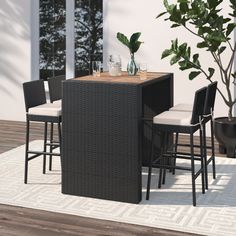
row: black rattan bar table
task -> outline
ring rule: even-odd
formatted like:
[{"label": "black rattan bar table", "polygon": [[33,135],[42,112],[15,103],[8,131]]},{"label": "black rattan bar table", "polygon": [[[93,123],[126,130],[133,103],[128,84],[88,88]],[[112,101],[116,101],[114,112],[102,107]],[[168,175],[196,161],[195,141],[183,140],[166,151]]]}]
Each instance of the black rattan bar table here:
[{"label": "black rattan bar table", "polygon": [[[87,76],[68,80],[63,83],[62,115],[63,119],[62,126],[62,193],[68,194],[112,200],[131,203],[139,203],[142,197],[141,194],[142,165],[146,165],[150,151],[151,129],[149,119],[173,106],[173,74],[169,73],[148,73],[147,80],[140,80],[139,76],[128,76],[124,74],[118,77],[111,77],[106,73],[102,73],[100,77]],[[159,144],[157,139],[156,148]]]}]

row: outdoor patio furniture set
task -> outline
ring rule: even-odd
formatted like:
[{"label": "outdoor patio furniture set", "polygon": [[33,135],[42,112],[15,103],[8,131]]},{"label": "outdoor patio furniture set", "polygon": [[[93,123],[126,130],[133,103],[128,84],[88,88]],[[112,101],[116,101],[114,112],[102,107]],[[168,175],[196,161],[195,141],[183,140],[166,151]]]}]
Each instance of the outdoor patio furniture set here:
[{"label": "outdoor patio furniture set", "polygon": [[[196,91],[193,105],[181,104],[173,107],[173,74],[167,73],[148,73],[146,80],[142,80],[137,76],[129,77],[125,74],[115,78],[110,76],[106,73],[102,73],[100,77],[87,76],[64,81],[64,75],[48,79],[50,103],[47,103],[44,85],[44,81],[40,80],[27,82],[23,84],[26,108],[26,138],[25,171],[24,184],[28,179],[28,162],[37,157],[43,155],[43,173],[46,174],[46,159],[49,155],[49,170],[52,170],[52,156],[61,156],[62,176],[62,193],[90,197],[133,203],[139,203],[142,198],[142,166],[148,166],[148,175],[146,199],[149,200],[152,171],[153,167],[159,167],[159,180],[158,187],[165,183],[167,169],[174,175],[176,169],[191,171],[193,206],[196,206],[196,186],[195,181],[197,177],[201,176],[203,194],[208,187],[208,165],[212,162],[213,172],[213,178],[215,178],[215,164],[213,118],[214,105],[217,83],[213,83]],[[31,121],[44,122],[44,137],[43,152],[29,150],[29,133]],[[190,144],[179,144],[179,133],[190,134]],[[211,131],[211,146],[206,146],[206,125],[210,121]],[[176,162],[178,158],[190,160],[190,167],[178,166]],[[55,122],[58,127],[58,141],[54,140],[53,126]],[[190,153],[177,151],[179,146],[190,146]],[[194,145],[194,134],[199,130],[200,145]],[[196,171],[195,161],[200,161],[200,169]],[[207,158],[207,148],[211,148],[211,157]],[[48,141],[48,124],[51,124],[50,136]],[[61,151],[56,154],[53,150],[59,147]],[[193,152],[198,147],[201,153]],[[173,143],[173,133],[177,139]]]}]

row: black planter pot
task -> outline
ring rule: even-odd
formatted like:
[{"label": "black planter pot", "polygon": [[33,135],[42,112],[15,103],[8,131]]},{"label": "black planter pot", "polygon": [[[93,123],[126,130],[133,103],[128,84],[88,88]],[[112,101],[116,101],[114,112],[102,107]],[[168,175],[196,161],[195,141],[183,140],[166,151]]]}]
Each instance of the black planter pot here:
[{"label": "black planter pot", "polygon": [[229,121],[227,117],[221,117],[214,119],[214,123],[215,135],[216,138],[219,143],[219,149],[220,153],[227,154],[227,157],[235,158],[236,138],[236,117],[235,119],[234,117],[232,121]]}]

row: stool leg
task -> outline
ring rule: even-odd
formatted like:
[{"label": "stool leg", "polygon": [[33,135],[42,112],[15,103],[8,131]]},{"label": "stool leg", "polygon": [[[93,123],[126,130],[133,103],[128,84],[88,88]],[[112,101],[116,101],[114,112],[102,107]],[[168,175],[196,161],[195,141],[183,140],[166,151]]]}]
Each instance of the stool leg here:
[{"label": "stool leg", "polygon": [[[159,170],[160,168],[159,172],[159,175],[158,188],[161,188],[162,182],[162,167],[160,166]],[[160,158],[160,164],[161,166],[163,164]]]},{"label": "stool leg", "polygon": [[212,161],[213,175],[213,179],[216,179],[216,175],[215,164],[215,150],[214,135],[214,129],[212,117],[211,118],[211,139],[212,155]]},{"label": "stool leg", "polygon": [[[53,140],[53,133],[54,125],[55,124],[51,123],[50,138],[50,144],[51,144],[52,144]],[[52,169],[52,154],[50,155],[49,160],[49,171],[53,170]],[[52,145],[50,145],[50,153],[52,153],[53,150],[53,146]]]},{"label": "stool leg", "polygon": [[154,152],[154,139],[155,137],[154,128],[152,125],[152,130],[151,145],[151,152],[149,156],[149,160],[148,175],[147,185],[146,196],[146,200],[149,200],[150,192],[151,179],[152,169],[152,164]]},{"label": "stool leg", "polygon": [[163,160],[164,147],[165,139],[164,141],[165,137],[165,133],[163,132],[162,131],[160,136],[161,140],[161,144],[160,159],[160,166],[159,175],[158,188],[161,188],[162,178]]},{"label": "stool leg", "polygon": [[61,168],[62,166],[62,146],[61,131],[61,126],[59,121],[58,124],[58,131],[59,145],[60,154],[61,160]]},{"label": "stool leg", "polygon": [[[47,122],[45,122],[44,131],[44,152],[48,151],[47,150],[46,141],[47,143]],[[43,174],[47,173],[46,172],[46,156],[44,153],[43,158]]]},{"label": "stool leg", "polygon": [[168,165],[172,166],[171,167],[170,169],[169,167],[169,172],[172,173],[173,173],[173,164],[174,160],[173,155],[173,150],[171,150],[171,155],[172,156],[168,157]]},{"label": "stool leg", "polygon": [[207,190],[208,188],[208,172],[207,157],[207,150],[206,145],[207,147],[206,142],[206,126],[207,125],[203,124],[203,139],[204,145],[203,143],[204,149],[204,159],[205,175],[205,186]]},{"label": "stool leg", "polygon": [[204,177],[205,179],[204,163],[204,152],[203,137],[203,133],[201,128],[199,129],[200,141],[200,146],[201,162],[201,171],[202,187],[202,193],[205,194],[205,181]]},{"label": "stool leg", "polygon": [[192,179],[192,196],[193,206],[196,206],[196,193],[195,178],[195,170],[194,155],[194,148],[193,135],[191,132],[190,136],[191,154],[191,163]]},{"label": "stool leg", "polygon": [[28,180],[28,159],[29,143],[29,136],[30,126],[30,122],[27,118],[26,127],[26,139],[25,154],[25,168],[24,179],[24,183],[27,184]]},{"label": "stool leg", "polygon": [[175,169],[176,163],[176,159],[177,153],[176,155],[178,147],[178,143],[179,133],[176,133],[175,146],[175,148],[174,153],[175,151],[174,156],[173,169],[173,173],[172,171],[173,175],[175,175]]},{"label": "stool leg", "polygon": [[[164,144],[163,146],[164,150],[163,155],[165,151],[166,151],[168,147],[168,134],[166,131],[164,134]],[[166,167],[165,167],[164,167],[163,174],[162,182],[163,186],[165,184],[166,176]],[[167,165],[167,158],[165,157],[163,157],[163,162],[164,166],[165,166]]]}]

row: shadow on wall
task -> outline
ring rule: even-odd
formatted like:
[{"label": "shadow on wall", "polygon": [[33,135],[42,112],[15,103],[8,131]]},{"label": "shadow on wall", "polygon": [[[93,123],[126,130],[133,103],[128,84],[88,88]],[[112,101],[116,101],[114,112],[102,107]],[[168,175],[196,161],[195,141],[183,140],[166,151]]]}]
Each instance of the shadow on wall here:
[{"label": "shadow on wall", "polygon": [[[21,59],[24,60],[25,59],[25,55],[29,53],[22,43],[30,40],[30,36],[29,34],[30,30],[29,19],[28,21],[29,14],[26,10],[26,4],[30,4],[30,1],[20,0],[5,0],[1,2],[0,17],[0,33],[1,37],[0,44],[0,93],[13,97],[14,93],[12,92],[14,87],[21,87],[24,80],[25,74],[21,71],[24,71],[20,63],[18,63]],[[24,61],[22,61],[22,65],[24,65]]]}]

